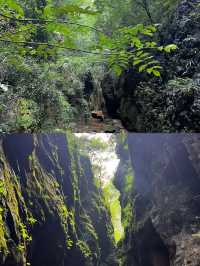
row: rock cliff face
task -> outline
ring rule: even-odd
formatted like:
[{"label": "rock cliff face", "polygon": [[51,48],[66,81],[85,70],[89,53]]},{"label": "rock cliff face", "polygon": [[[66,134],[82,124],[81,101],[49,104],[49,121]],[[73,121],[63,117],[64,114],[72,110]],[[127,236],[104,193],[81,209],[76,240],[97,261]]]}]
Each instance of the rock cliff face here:
[{"label": "rock cliff face", "polygon": [[[133,216],[129,223],[130,230],[126,232],[126,236],[122,246],[122,253],[124,265],[131,266],[200,266],[200,205],[200,161],[199,157],[200,149],[200,135],[140,135],[134,134],[129,136],[128,142],[135,174],[134,186],[132,190],[132,202],[134,206],[132,209]],[[125,193],[122,188],[122,194]]]},{"label": "rock cliff face", "polygon": [[114,245],[112,235],[113,230],[108,212],[103,203],[101,194],[95,184],[93,175],[89,159],[85,156],[79,154],[76,147],[74,137],[70,135],[66,136],[62,134],[34,135],[21,135],[14,134],[1,136],[1,142],[0,159],[1,165],[0,188],[0,265],[5,266],[23,266],[27,265],[36,266],[44,266],[111,265],[116,265],[116,261],[112,257],[114,250]]},{"label": "rock cliff face", "polygon": [[182,131],[187,132],[199,132],[200,128],[200,106],[199,102],[200,96],[199,88],[200,84],[200,71],[199,67],[200,59],[200,39],[199,35],[200,21],[199,13],[200,9],[200,0],[182,0],[172,16],[167,23],[162,27],[160,35],[160,43],[163,44],[175,43],[178,47],[177,51],[163,57],[159,57],[163,69],[161,74],[162,78],[151,78],[144,75],[138,74],[132,69],[127,70],[117,81],[106,77],[104,81],[104,93],[109,105],[115,105],[115,113],[119,114],[124,125],[129,131],[136,132],[178,132]]},{"label": "rock cliff face", "polygon": [[151,135],[143,134],[121,135],[117,136],[117,151],[120,161],[115,177],[114,184],[121,193],[120,198],[122,210],[122,223],[124,227],[125,237],[118,245],[118,252],[116,252],[113,239],[113,229],[111,225],[110,215],[105,207],[101,190],[96,185],[88,157],[80,152],[74,136],[61,134],[23,135],[12,134],[1,136],[0,157],[0,266],[78,266],[184,266],[200,266],[200,260],[200,144],[200,135],[165,135],[159,134]]}]

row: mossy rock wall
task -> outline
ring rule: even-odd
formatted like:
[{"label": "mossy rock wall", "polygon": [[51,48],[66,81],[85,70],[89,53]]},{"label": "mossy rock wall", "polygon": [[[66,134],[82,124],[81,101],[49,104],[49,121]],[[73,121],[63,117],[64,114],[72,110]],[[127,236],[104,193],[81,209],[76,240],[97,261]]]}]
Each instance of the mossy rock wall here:
[{"label": "mossy rock wall", "polygon": [[4,266],[23,266],[27,265],[36,266],[41,265],[41,266],[92,265],[117,265],[111,255],[114,251],[113,230],[108,212],[104,205],[101,193],[95,185],[94,179],[89,159],[85,156],[81,156],[76,146],[76,142],[73,135],[55,134],[30,135],[26,134],[13,134],[1,136],[1,151],[0,208],[0,264]]}]

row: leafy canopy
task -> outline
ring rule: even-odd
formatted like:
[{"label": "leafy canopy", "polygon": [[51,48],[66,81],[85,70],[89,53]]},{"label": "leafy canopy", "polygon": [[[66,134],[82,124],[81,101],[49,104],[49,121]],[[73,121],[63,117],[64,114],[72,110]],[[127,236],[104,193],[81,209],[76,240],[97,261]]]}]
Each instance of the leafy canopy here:
[{"label": "leafy canopy", "polygon": [[[140,72],[146,72],[160,77],[160,71],[161,67],[158,60],[155,59],[156,53],[169,52],[177,48],[172,44],[164,47],[160,47],[155,40],[155,34],[157,30],[156,26],[152,25],[147,26],[141,24],[119,28],[108,34],[100,29],[95,28],[94,23],[86,25],[81,23],[83,21],[89,21],[85,17],[95,16],[99,18],[99,14],[96,9],[95,5],[80,5],[80,3],[70,4],[63,0],[58,2],[51,0],[46,1],[43,6],[37,7],[32,11],[30,3],[27,8],[26,1],[7,0],[9,1],[0,0],[0,15],[3,26],[1,32],[0,43],[14,45],[15,51],[25,56],[30,56],[47,60],[51,60],[63,55],[63,50],[69,53],[90,54],[94,55],[94,60],[97,60],[97,57],[104,62],[108,62],[109,66],[117,75],[121,74],[123,70],[131,66]],[[91,42],[86,41],[81,35],[88,34],[88,32],[92,32],[91,38]]]}]

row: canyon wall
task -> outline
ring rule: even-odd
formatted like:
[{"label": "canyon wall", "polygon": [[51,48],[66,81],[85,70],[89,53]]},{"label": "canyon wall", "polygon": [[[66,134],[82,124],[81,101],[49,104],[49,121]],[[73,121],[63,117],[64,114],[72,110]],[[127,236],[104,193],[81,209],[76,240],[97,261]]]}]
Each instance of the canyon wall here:
[{"label": "canyon wall", "polygon": [[[129,222],[129,229],[122,244],[121,253],[123,257],[124,266],[133,266],[196,266],[200,265],[200,160],[199,156],[200,150],[200,139],[199,135],[167,135],[161,134],[147,135],[149,134],[141,135],[133,134],[128,137],[129,150],[131,155],[135,176],[132,191],[132,218]],[[122,196],[127,194],[121,186]]]},{"label": "canyon wall", "polygon": [[1,149],[0,154],[1,166],[0,189],[0,265],[5,266],[23,266],[27,265],[36,266],[42,266],[111,265],[113,266],[118,265],[113,255],[114,250],[113,229],[111,223],[109,214],[104,204],[102,197],[101,192],[95,184],[90,162],[87,156],[80,154],[76,146],[76,141],[73,135],[55,134],[30,135],[26,134],[1,135]]}]

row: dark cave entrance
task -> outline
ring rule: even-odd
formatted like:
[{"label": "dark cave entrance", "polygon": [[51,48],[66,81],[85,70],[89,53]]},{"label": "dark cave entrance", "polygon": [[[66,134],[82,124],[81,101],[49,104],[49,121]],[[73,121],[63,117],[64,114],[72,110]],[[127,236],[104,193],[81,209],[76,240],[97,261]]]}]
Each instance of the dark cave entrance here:
[{"label": "dark cave entrance", "polygon": [[165,250],[160,247],[157,247],[156,249],[152,251],[151,256],[151,262],[152,266],[170,266],[168,258],[168,254]]},{"label": "dark cave entrance", "polygon": [[135,257],[136,257],[137,263],[139,266],[170,266],[170,258],[169,249],[167,245],[165,244],[160,236],[156,231],[150,219],[149,219],[141,230],[139,230],[136,237],[137,241],[137,247],[136,251],[137,253]]}]

